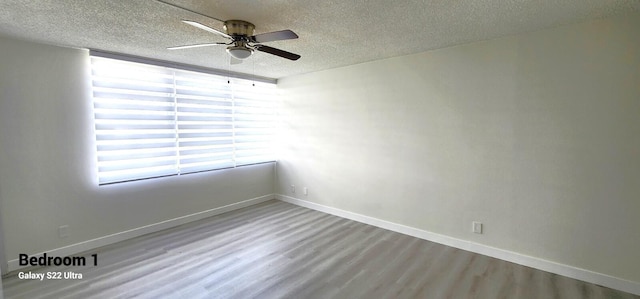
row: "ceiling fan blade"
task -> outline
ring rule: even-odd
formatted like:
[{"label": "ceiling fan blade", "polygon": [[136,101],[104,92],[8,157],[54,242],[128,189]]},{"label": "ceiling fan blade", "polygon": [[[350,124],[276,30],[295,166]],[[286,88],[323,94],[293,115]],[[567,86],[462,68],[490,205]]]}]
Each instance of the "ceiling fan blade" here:
[{"label": "ceiling fan blade", "polygon": [[192,10],[185,7],[181,6],[162,0],[155,0],[155,1],[183,10],[205,17],[216,20],[220,22],[224,22],[224,20],[221,20],[211,16]]},{"label": "ceiling fan blade", "polygon": [[220,35],[227,38],[231,39],[233,38],[229,35],[220,31],[202,24],[194,21],[184,20],[182,20],[182,22],[203,30]]},{"label": "ceiling fan blade", "polygon": [[176,50],[193,48],[202,47],[212,46],[219,45],[226,45],[226,43],[221,43],[221,42],[219,43],[206,43],[200,44],[188,45],[169,47],[166,49],[171,50]]},{"label": "ceiling fan blade", "polygon": [[288,59],[293,60],[297,60],[301,57],[300,55],[289,52],[275,48],[267,46],[261,45],[256,45],[256,50],[264,52],[278,56]]},{"label": "ceiling fan blade", "polygon": [[264,33],[256,35],[249,37],[250,41],[256,43],[261,43],[280,40],[296,39],[299,38],[297,34],[290,30],[282,30],[280,31],[279,31]]}]

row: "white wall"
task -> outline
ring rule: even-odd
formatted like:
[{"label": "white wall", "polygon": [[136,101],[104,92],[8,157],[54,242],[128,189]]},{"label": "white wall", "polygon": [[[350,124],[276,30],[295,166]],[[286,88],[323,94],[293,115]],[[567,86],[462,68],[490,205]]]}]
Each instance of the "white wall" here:
[{"label": "white wall", "polygon": [[[277,170],[278,193],[323,205],[514,252],[640,283],[640,14],[568,26],[287,78],[278,81],[284,97],[282,107],[282,137]],[[473,219],[485,223],[485,234],[479,235],[470,232]],[[309,196],[300,195],[303,186],[309,187]],[[289,184],[298,186],[296,195],[291,193]]]},{"label": "white wall", "polygon": [[[19,253],[32,254],[47,251],[128,230],[266,195],[273,194],[273,164],[267,164],[249,167],[98,187],[95,172],[92,109],[90,94],[89,61],[88,51],[44,45],[0,37],[0,195],[2,227],[4,231],[5,252],[8,260],[16,259]],[[62,225],[70,225],[70,238],[58,239],[58,227]]]}]

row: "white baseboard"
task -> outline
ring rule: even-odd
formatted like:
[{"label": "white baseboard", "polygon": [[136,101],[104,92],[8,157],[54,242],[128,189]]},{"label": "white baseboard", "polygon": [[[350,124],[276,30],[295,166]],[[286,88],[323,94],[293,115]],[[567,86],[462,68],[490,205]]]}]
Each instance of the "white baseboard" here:
[{"label": "white baseboard", "polygon": [[[45,253],[49,256],[69,256],[136,237],[166,229],[202,219],[267,201],[275,198],[275,194],[269,194],[220,207],[168,220],[113,234],[82,242],[51,250]],[[13,271],[23,268],[28,266],[20,266],[18,259],[8,260],[7,273]],[[41,257],[45,252],[29,255],[35,257]]]},{"label": "white baseboard", "polygon": [[415,237],[453,247],[526,266],[599,285],[634,294],[640,296],[640,283],[627,280],[596,272],[550,261],[510,251],[489,246],[456,238],[419,229],[371,217],[311,202],[280,194],[276,194],[276,199],[286,202],[341,217]]}]

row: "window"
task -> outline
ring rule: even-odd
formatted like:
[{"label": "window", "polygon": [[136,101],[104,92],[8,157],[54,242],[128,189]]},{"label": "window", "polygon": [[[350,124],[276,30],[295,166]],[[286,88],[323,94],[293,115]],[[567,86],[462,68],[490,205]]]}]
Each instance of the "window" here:
[{"label": "window", "polygon": [[276,84],[172,68],[93,56],[91,60],[98,173],[99,184],[105,184],[164,176],[184,174],[274,161],[271,144],[275,126],[275,102]]}]

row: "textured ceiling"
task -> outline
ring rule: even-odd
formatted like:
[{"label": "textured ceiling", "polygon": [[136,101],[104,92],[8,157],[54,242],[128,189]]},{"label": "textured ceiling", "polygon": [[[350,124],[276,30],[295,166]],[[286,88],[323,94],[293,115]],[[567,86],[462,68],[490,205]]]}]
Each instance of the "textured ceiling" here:
[{"label": "textured ceiling", "polygon": [[221,22],[153,0],[112,1],[108,0],[1,0],[0,5],[0,35],[65,46],[94,49],[145,57],[273,78],[278,78],[418,52],[588,20],[639,11],[640,1],[636,0],[432,0],[353,0],[349,1],[285,0],[256,1],[242,0],[229,1],[207,0],[164,0],[220,20],[237,19],[249,21],[256,25],[256,34],[290,28],[299,35],[300,39],[271,42],[267,45],[303,55],[299,61],[291,61],[264,53],[258,52],[241,64],[231,66],[223,46],[168,51],[165,47],[227,40],[182,23],[181,19],[195,20],[222,31]]}]

